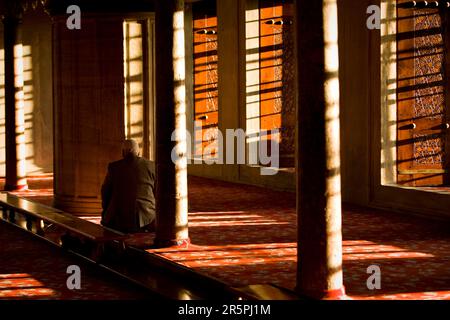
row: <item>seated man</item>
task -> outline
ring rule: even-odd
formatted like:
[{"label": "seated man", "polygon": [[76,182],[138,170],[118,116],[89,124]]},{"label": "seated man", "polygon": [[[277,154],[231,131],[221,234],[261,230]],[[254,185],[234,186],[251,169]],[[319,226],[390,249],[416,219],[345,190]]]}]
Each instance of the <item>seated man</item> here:
[{"label": "seated man", "polygon": [[155,167],[154,163],[139,157],[139,147],[136,141],[132,140],[126,140],[123,144],[122,153],[123,159],[109,164],[107,174],[101,190],[103,211],[101,224],[107,227],[126,233],[130,233],[142,231],[154,231],[155,218],[156,220],[154,190],[155,186]]}]

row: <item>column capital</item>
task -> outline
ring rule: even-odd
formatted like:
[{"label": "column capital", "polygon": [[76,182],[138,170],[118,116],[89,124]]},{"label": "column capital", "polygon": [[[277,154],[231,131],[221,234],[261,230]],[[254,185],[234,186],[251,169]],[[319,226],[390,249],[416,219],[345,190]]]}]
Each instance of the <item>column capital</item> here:
[{"label": "column capital", "polygon": [[32,1],[22,0],[9,1],[7,0],[0,0],[0,10],[2,17],[2,21],[4,24],[8,23],[12,23],[17,24],[21,23],[23,14],[28,4],[31,4]]}]

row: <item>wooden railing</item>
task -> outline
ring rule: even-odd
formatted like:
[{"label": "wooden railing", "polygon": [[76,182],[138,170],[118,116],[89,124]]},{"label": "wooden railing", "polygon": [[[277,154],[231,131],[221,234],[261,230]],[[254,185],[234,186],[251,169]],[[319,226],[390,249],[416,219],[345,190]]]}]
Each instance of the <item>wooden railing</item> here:
[{"label": "wooden railing", "polygon": [[58,231],[52,233],[53,237],[58,237],[55,242],[59,243],[62,247],[75,251],[80,251],[95,261],[99,261],[104,250],[104,244],[108,242],[117,241],[121,242],[129,236],[85,220],[51,207],[18,197],[6,192],[0,194],[0,205],[2,212],[2,218],[10,223],[18,225],[42,237],[46,237],[49,226],[57,227]]}]

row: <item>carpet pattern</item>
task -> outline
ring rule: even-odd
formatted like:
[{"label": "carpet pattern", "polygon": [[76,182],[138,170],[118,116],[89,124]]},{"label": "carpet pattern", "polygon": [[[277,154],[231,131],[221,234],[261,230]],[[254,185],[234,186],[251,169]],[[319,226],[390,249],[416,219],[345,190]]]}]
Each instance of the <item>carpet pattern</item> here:
[{"label": "carpet pattern", "polygon": [[[132,287],[127,283],[103,272],[74,256],[68,254],[34,237],[34,236],[4,222],[0,221],[0,271],[0,300],[4,299],[25,300],[23,299],[44,300],[129,300],[154,298],[148,292],[136,287]],[[67,279],[71,274],[67,274],[67,268],[73,265],[80,266],[81,276],[81,290],[70,290],[67,286]]]},{"label": "carpet pattern", "polygon": [[[295,287],[297,257],[295,195],[288,192],[278,192],[256,187],[223,182],[195,177],[189,177],[189,230],[192,243],[188,248],[147,250],[153,253],[235,286],[270,283],[291,289]],[[348,296],[355,299],[450,299],[450,225],[385,211],[371,210],[345,205],[343,217],[344,282]],[[381,290],[369,290],[367,284],[369,266],[379,266],[381,273]],[[153,240],[153,234],[137,234],[130,239],[128,244],[143,247],[150,245]],[[21,196],[51,204],[51,196],[39,197],[39,191],[32,195],[22,191]],[[35,182],[40,189],[50,192],[51,188],[43,182]],[[99,217],[87,217],[90,221],[98,223]]]}]

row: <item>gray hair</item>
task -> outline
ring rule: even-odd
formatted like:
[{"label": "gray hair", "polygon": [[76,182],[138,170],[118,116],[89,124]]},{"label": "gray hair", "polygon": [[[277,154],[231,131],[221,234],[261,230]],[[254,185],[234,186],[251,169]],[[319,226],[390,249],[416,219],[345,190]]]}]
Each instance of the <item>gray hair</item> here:
[{"label": "gray hair", "polygon": [[125,140],[122,145],[122,154],[125,158],[128,154],[136,155],[134,156],[139,156],[140,152],[139,144],[134,140],[132,139],[127,139],[129,140]]}]

